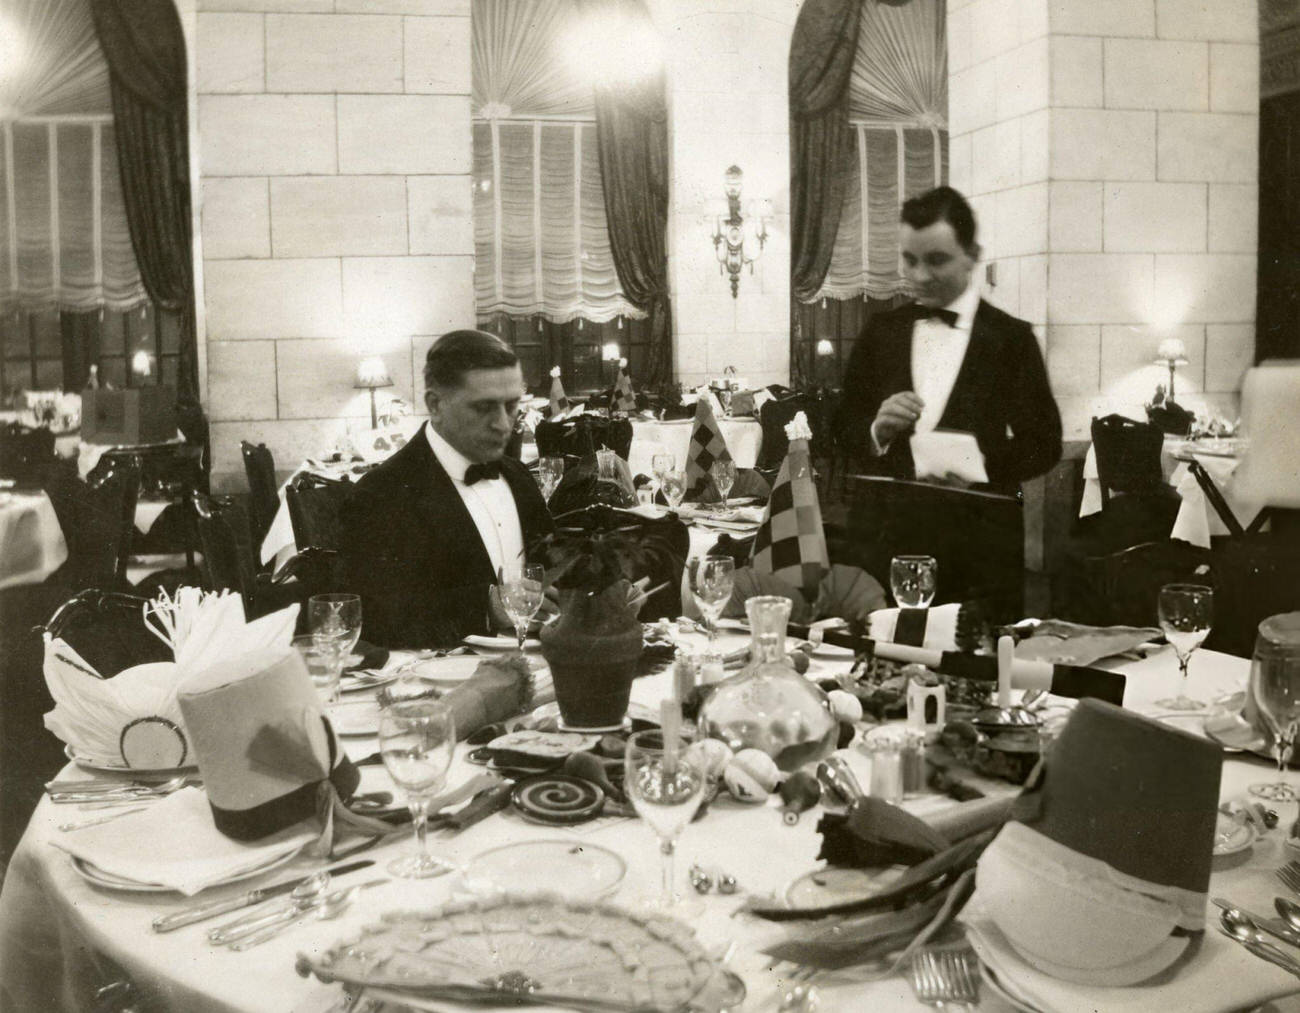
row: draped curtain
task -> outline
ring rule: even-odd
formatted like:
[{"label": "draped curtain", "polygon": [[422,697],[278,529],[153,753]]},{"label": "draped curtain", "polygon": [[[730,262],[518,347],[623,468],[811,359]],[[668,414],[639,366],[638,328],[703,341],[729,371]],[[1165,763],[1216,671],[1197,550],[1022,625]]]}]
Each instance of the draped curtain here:
[{"label": "draped curtain", "polygon": [[119,167],[132,242],[144,285],[155,305],[180,314],[180,342],[177,383],[184,416],[198,413],[198,383],[191,248],[191,197],[189,188],[186,53],[181,25],[173,0],[90,0],[95,28],[109,68],[113,109],[118,141]]},{"label": "draped curtain", "polygon": [[475,0],[473,11],[473,130],[477,316],[485,322],[496,316],[537,317],[557,325],[580,319],[600,322],[644,315],[620,289],[607,221],[595,103],[590,85],[574,72],[574,61],[565,49],[578,12],[577,0]]},{"label": "draped curtain", "polygon": [[132,251],[117,167],[116,137],[112,122],[108,69],[96,38],[90,12],[85,0],[5,0],[5,14],[11,37],[17,42],[9,72],[0,75],[0,306],[5,312],[61,310],[82,312],[103,308],[122,312],[144,303],[146,296]]}]

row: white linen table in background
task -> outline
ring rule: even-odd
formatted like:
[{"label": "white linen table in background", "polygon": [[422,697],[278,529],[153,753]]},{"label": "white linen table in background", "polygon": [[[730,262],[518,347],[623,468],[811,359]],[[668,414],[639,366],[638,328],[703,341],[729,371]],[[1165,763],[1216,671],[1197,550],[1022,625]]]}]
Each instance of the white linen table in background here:
[{"label": "white linen table in background", "polygon": [[[335,921],[302,925],[278,940],[239,955],[207,945],[207,922],[159,936],[148,928],[153,917],[188,902],[177,898],[97,891],[77,876],[65,855],[48,843],[68,810],[43,800],[12,860],[0,899],[0,1009],[70,1011],[84,1008],[93,989],[126,974],[163,1008],[191,1013],[324,1013],[339,996],[338,987],[296,977],[293,968],[296,953],[317,953],[360,930],[386,910],[437,905],[450,897],[451,880],[395,881],[366,891],[354,907]],[[751,808],[723,798],[682,836],[677,860],[681,876],[693,861],[731,872],[747,891],[772,891],[817,865],[816,812],[808,814],[793,828],[782,824],[775,802]],[[507,812],[490,818],[454,838],[430,840],[432,848],[461,863],[489,847],[517,840],[563,838],[609,846],[627,860],[629,873],[614,899],[656,887],[658,852],[649,830],[638,822],[614,818],[570,829],[534,826]],[[1195,961],[1182,971],[1176,983],[1180,1013],[1250,1007],[1269,995],[1293,993],[1297,981],[1210,930]],[[691,922],[707,947],[738,943],[731,967],[744,977],[751,995],[742,1009],[768,1013],[776,1009],[780,978],[759,950],[782,933],[778,927],[730,915],[742,899],[714,894],[702,898],[703,912]],[[1271,871],[1284,861],[1280,836],[1272,833],[1238,864],[1215,873],[1209,892],[1266,911],[1276,890]],[[901,975],[866,983],[832,975],[819,981],[824,1013],[854,1013],[862,1009],[922,1011]],[[1148,659],[1116,666],[1130,675],[1128,705],[1142,711],[1177,688],[1177,662],[1167,649]],[[1249,666],[1245,660],[1202,650],[1192,660],[1189,692],[1206,700],[1243,686]],[[1228,758],[1224,767],[1223,797],[1238,796],[1249,782],[1269,777],[1268,764]],[[377,864],[340,882],[361,883],[413,844],[404,836],[368,854]],[[652,705],[666,692],[669,676],[665,672],[636,681],[633,701]],[[1094,988],[1063,1009],[1111,1009]],[[384,769],[366,766],[363,791],[389,787]],[[847,658],[814,657],[816,675],[844,670]],[[1006,1013],[1010,1008],[984,989],[980,1013]],[[346,745],[354,757],[376,749],[375,739],[351,738]],[[933,795],[907,804],[922,814],[947,804]],[[459,756],[454,762],[451,784],[478,770]],[[1162,1010],[1164,989],[1151,988],[1146,1008]],[[719,647],[731,651],[744,638],[724,631]],[[1300,1002],[1290,997],[1272,1008],[1296,1013]],[[228,887],[203,894],[214,899],[246,888]],[[1132,1009],[1135,990],[1124,990],[1123,1002]],[[853,763],[868,763],[859,753],[848,753]],[[277,882],[297,866],[267,878]]]},{"label": "white linen table in background", "polygon": [[[665,421],[634,420],[632,441],[628,461],[632,474],[653,474],[652,459],[654,454],[664,449],[675,456],[678,469],[684,468],[694,419]],[[722,417],[717,420],[728,449],[738,468],[753,468],[757,462],[762,443],[762,429],[758,420],[751,417]]]},{"label": "white linen table in background", "polygon": [[41,582],[67,559],[67,545],[49,497],[43,492],[16,492],[0,490],[0,588]]}]

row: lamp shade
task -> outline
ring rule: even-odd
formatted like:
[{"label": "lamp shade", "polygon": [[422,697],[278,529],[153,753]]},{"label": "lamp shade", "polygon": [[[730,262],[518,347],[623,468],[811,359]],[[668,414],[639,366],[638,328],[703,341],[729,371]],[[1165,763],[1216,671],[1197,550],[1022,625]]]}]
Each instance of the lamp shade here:
[{"label": "lamp shade", "polygon": [[1162,339],[1159,345],[1156,360],[1158,362],[1165,363],[1184,364],[1188,361],[1186,357],[1186,348],[1184,343],[1181,339],[1174,337]]},{"label": "lamp shade", "polygon": [[362,358],[358,363],[354,388],[375,388],[393,386],[393,381],[388,372],[387,367],[382,358],[375,356]]}]

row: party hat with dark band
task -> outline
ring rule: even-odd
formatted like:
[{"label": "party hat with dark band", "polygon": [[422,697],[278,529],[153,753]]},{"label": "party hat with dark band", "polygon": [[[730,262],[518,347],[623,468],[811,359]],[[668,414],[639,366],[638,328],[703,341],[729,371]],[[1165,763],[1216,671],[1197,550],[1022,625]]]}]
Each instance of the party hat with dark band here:
[{"label": "party hat with dark band", "polygon": [[731,460],[731,456],[711,406],[711,398],[702,392],[697,403],[686,463],[687,500],[718,502],[721,498],[709,470],[715,462]]},{"label": "party hat with dark band", "polygon": [[552,379],[549,397],[551,418],[555,418],[569,407],[569,401],[565,393],[561,380],[561,368],[557,365],[551,369],[550,374]]},{"label": "party hat with dark band", "polygon": [[619,373],[611,397],[611,411],[630,413],[636,410],[636,400],[627,370],[627,358],[619,359]]},{"label": "party hat with dark band", "polygon": [[813,477],[809,448],[811,434],[805,414],[799,411],[785,430],[790,442],[754,541],[751,564],[756,571],[770,573],[801,589],[809,602],[815,600],[820,582],[830,566],[818,496]]}]

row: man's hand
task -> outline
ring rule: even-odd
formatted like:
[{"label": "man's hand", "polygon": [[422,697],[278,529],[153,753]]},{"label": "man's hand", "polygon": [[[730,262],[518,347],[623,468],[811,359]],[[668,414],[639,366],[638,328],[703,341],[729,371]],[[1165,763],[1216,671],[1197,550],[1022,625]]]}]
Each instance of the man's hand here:
[{"label": "man's hand", "polygon": [[888,448],[895,438],[912,430],[924,407],[924,403],[918,395],[911,391],[903,391],[891,395],[882,403],[872,424],[871,431],[873,437],[882,451]]}]

